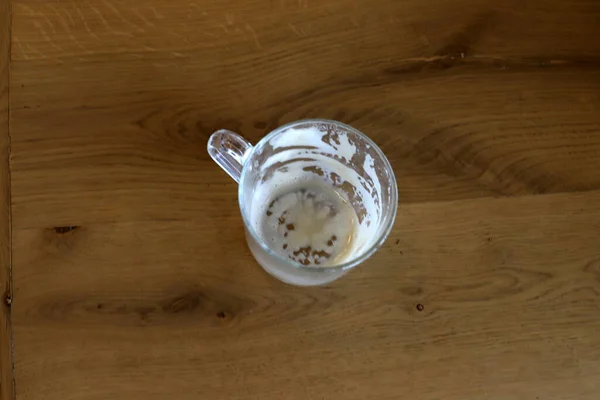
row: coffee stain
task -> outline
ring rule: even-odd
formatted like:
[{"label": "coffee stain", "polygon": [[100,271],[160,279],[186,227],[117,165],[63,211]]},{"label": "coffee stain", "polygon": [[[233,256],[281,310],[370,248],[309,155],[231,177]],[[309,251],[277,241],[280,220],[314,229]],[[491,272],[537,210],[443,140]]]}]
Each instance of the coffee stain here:
[{"label": "coffee stain", "polygon": [[356,189],[356,187],[349,182],[345,181],[341,184],[340,188],[346,195],[351,204],[355,210],[359,223],[360,224],[367,217],[368,213],[364,204],[363,198],[360,194]]},{"label": "coffee stain", "polygon": [[304,167],[303,170],[308,172],[312,172],[317,175],[322,177],[325,175],[324,171],[320,167],[314,166],[306,166],[308,167]]},{"label": "coffee stain", "polygon": [[[313,263],[319,265],[323,259],[331,258],[331,254],[323,250],[315,250],[310,246],[306,246],[292,252],[292,255],[289,255],[289,258],[303,265],[307,266]],[[310,260],[312,256],[312,261]]]},{"label": "coffee stain", "polygon": [[331,235],[330,241],[329,239],[327,243],[328,245],[329,246],[333,246],[335,241],[337,240],[337,236],[333,235],[332,237]]},{"label": "coffee stain", "polygon": [[339,146],[341,143],[339,139],[339,133],[336,127],[326,124],[324,124],[320,126],[322,132],[323,131],[323,127],[326,133],[322,136],[321,140],[325,143],[336,149],[338,148],[334,145],[334,143]]},{"label": "coffee stain", "polygon": [[338,185],[341,184],[342,180],[339,174],[335,173],[336,172],[331,172],[330,174],[330,178],[334,185]]},{"label": "coffee stain", "polygon": [[[275,163],[262,172],[261,180],[262,184],[269,180],[273,176],[275,172],[288,165],[293,163],[300,162],[316,162],[317,160],[313,158],[305,157],[299,157],[301,158],[296,158],[280,162]],[[255,161],[256,163],[255,167],[259,170],[260,161]],[[269,157],[264,156],[265,159]]]}]

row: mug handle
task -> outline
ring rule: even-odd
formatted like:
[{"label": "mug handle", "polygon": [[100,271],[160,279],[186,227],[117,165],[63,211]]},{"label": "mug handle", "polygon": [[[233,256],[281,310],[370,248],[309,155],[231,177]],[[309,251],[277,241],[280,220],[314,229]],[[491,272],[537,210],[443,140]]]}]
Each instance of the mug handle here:
[{"label": "mug handle", "polygon": [[214,161],[238,183],[240,182],[241,175],[244,164],[253,147],[250,143],[241,136],[229,130],[222,129],[215,132],[211,135],[208,141],[207,148],[209,154]]}]

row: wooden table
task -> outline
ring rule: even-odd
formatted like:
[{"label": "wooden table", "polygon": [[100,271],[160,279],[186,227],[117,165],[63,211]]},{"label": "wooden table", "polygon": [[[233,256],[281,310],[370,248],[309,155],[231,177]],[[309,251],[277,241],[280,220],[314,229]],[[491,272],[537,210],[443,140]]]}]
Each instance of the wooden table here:
[{"label": "wooden table", "polygon": [[[271,399],[420,399],[551,400],[600,398],[600,7],[598,0],[493,1],[489,0],[169,0],[0,0],[0,245],[0,319],[0,399],[38,400]],[[254,142],[279,125],[308,116],[346,121],[371,136],[389,157],[398,178],[400,200],[395,230],[376,256],[338,282],[322,288],[297,288],[274,281],[257,266],[245,245],[234,182],[210,160],[205,150],[208,136],[219,127],[239,131]]]}]

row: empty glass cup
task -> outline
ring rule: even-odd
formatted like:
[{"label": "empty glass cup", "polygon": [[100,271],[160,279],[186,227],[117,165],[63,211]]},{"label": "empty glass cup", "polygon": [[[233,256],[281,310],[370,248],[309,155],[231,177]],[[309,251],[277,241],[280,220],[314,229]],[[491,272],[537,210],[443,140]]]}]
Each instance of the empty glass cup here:
[{"label": "empty glass cup", "polygon": [[333,281],[371,256],[383,243],[392,229],[397,209],[397,185],[391,165],[377,145],[359,131],[340,122],[314,119],[297,121],[276,129],[253,146],[238,134],[225,130],[216,131],[208,141],[208,153],[239,185],[238,198],[249,248],[257,261],[269,274],[287,283],[300,286],[320,285]]}]

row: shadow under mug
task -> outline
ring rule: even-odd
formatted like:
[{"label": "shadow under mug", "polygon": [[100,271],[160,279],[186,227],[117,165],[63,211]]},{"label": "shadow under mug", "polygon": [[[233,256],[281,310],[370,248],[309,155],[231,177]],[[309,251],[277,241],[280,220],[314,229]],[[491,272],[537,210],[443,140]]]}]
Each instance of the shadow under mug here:
[{"label": "shadow under mug", "polygon": [[[248,245],[257,262],[270,274],[281,281],[298,286],[311,286],[329,283],[338,278],[373,255],[389,235],[396,216],[398,196],[397,185],[392,167],[383,153],[375,143],[356,129],[337,121],[313,119],[293,122],[277,128],[253,146],[241,136],[231,131],[220,130],[211,135],[207,147],[210,155],[239,185],[238,196],[240,209],[245,227]],[[344,202],[351,206],[356,218],[350,241],[342,259],[329,260],[321,257],[324,253],[307,247],[289,248],[286,243],[281,250],[279,238],[268,237],[263,229],[266,217],[282,220],[283,216],[273,215],[269,208],[290,186],[295,190],[304,182],[333,189],[344,197]]]}]

